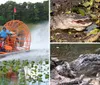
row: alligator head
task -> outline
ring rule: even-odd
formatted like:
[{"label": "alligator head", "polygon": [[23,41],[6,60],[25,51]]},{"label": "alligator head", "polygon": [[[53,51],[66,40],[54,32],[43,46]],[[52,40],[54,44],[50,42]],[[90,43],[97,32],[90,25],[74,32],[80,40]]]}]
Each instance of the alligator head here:
[{"label": "alligator head", "polygon": [[51,19],[51,27],[53,30],[56,29],[74,29],[78,31],[83,31],[83,30],[87,28],[85,27],[87,27],[92,24],[92,23],[89,17],[87,16],[82,16],[78,14],[69,14],[71,15],[64,14],[60,14],[62,15],[53,16]]}]

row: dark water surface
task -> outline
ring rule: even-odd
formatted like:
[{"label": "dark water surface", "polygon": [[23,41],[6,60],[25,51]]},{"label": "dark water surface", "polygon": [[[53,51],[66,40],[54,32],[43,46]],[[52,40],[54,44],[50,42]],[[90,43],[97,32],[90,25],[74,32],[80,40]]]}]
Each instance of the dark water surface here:
[{"label": "dark water surface", "polygon": [[70,62],[71,61],[79,57],[80,54],[87,54],[96,53],[100,53],[100,44],[51,44],[51,57],[56,57],[60,59],[61,60],[65,60]]}]

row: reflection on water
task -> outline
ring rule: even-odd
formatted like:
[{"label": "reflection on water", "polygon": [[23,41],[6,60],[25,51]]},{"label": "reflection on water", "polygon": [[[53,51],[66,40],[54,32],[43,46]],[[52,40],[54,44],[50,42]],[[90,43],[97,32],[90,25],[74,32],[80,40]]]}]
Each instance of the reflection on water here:
[{"label": "reflection on water", "polygon": [[71,61],[79,57],[80,54],[96,53],[100,53],[100,49],[97,48],[100,48],[100,45],[98,44],[52,44],[51,47],[51,57],[57,57],[61,60]]}]

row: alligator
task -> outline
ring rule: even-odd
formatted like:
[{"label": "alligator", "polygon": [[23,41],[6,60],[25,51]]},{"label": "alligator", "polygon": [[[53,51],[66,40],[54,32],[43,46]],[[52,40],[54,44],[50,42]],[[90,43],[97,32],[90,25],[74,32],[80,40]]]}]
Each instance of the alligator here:
[{"label": "alligator", "polygon": [[50,82],[51,82],[50,85],[100,85],[100,54],[81,54],[78,58],[70,62],[68,62],[65,60],[59,60],[59,59],[55,57],[56,58],[51,57],[51,67],[52,67],[54,68],[49,70],[51,70],[50,73],[51,73]]},{"label": "alligator", "polygon": [[[55,67],[52,69],[57,69],[55,70],[59,73],[58,74],[63,76],[68,77],[70,78],[79,76],[83,74],[86,76],[93,76],[97,74],[98,73],[100,73],[100,54],[81,54],[78,58],[70,62],[67,62],[63,60],[55,61],[54,60],[52,61],[56,63]],[[55,65],[51,64],[52,65],[54,66]]]},{"label": "alligator", "polygon": [[82,31],[86,29],[86,27],[87,27],[92,24],[91,20],[90,20],[89,16],[83,16],[78,14],[72,13],[74,14],[62,14],[54,16],[51,17],[51,26],[50,24],[51,30],[60,29],[75,29],[77,31]]}]

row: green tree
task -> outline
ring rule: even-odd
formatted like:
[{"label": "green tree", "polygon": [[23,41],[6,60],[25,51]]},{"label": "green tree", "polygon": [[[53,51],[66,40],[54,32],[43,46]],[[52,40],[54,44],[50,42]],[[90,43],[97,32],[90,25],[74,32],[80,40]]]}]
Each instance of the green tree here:
[{"label": "green tree", "polygon": [[[25,2],[17,4],[17,3],[12,1],[8,1],[4,4],[1,4],[0,7],[0,16],[4,17],[6,19],[4,21],[1,19],[0,24],[2,24],[1,22],[3,22],[3,25],[5,23],[8,21],[12,20],[13,18],[13,14],[15,17],[14,19],[17,19],[27,23],[34,23],[46,20],[48,20],[49,10],[49,8],[48,3],[49,5],[48,1],[44,1],[43,3],[33,3],[29,2],[27,3]],[[16,10],[18,11],[15,13],[13,11],[15,6]]]}]

